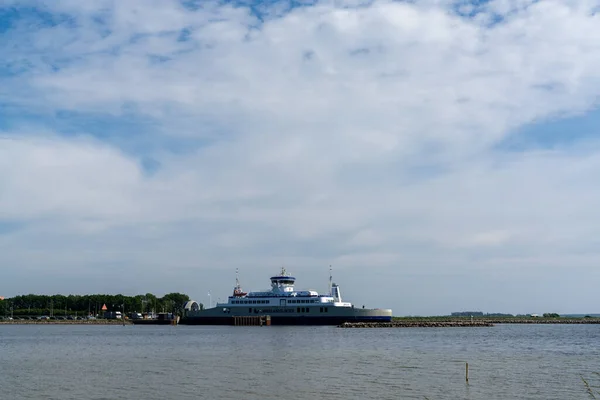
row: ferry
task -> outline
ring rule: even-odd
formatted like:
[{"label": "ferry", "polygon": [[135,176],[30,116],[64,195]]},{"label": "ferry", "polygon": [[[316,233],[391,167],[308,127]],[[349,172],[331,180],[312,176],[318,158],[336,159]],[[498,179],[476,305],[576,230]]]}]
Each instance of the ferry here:
[{"label": "ferry", "polygon": [[296,291],[294,287],[296,279],[282,267],[280,273],[270,278],[271,289],[267,291],[243,292],[236,271],[236,284],[232,294],[225,303],[217,303],[215,307],[202,310],[196,301],[191,301],[186,304],[180,323],[194,325],[233,325],[236,317],[268,317],[271,325],[338,325],[345,322],[390,322],[392,318],[392,309],[368,309],[355,307],[352,303],[342,301],[341,291],[339,286],[333,283],[331,273],[329,280],[329,294],[320,294],[314,290]]}]

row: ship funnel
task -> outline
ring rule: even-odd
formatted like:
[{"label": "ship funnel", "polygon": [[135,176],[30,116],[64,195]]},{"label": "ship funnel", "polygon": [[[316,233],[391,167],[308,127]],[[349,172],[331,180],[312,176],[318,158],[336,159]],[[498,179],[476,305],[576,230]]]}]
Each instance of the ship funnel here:
[{"label": "ship funnel", "polygon": [[331,294],[334,299],[335,302],[340,302],[342,301],[341,292],[339,287],[337,284],[333,283],[332,286]]}]

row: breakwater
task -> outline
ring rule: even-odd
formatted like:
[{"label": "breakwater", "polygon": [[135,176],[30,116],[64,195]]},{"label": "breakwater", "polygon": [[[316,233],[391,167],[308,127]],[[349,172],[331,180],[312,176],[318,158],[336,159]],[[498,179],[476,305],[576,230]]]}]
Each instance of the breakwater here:
[{"label": "breakwater", "polygon": [[494,324],[600,324],[600,318],[532,318],[528,319],[510,318],[503,318],[499,319],[485,319],[485,321],[488,321]]},{"label": "breakwater", "polygon": [[399,328],[422,327],[488,327],[500,324],[600,324],[600,318],[495,318],[463,319],[434,317],[430,318],[425,317],[423,318],[400,318],[394,319],[390,322],[372,322],[360,323],[346,322],[338,326],[345,328]]},{"label": "breakwater", "polygon": [[489,327],[494,325],[490,322],[484,321],[393,321],[389,322],[359,322],[357,323],[347,322],[337,326],[343,328],[399,328],[422,327],[433,327],[431,328],[440,327]]}]

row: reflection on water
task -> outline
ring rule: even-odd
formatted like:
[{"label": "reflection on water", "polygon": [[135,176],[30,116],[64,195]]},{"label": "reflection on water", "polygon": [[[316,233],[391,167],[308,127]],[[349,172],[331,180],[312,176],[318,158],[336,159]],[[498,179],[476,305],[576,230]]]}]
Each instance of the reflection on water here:
[{"label": "reflection on water", "polygon": [[[77,326],[1,325],[0,330],[0,392],[5,399],[230,399],[259,400],[284,398],[343,400],[370,399],[590,399],[581,377],[588,379],[591,385],[600,385],[600,351],[596,345],[600,338],[600,325],[508,325],[484,328],[343,329],[331,327]],[[469,362],[469,384],[465,384],[465,362]]]}]

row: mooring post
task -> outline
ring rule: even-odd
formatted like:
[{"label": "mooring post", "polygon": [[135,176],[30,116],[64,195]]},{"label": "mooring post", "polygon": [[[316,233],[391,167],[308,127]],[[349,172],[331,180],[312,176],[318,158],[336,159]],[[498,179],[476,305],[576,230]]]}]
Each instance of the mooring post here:
[{"label": "mooring post", "polygon": [[466,374],[465,376],[466,382],[467,384],[469,380],[468,376],[469,368],[468,362],[466,362]]}]

